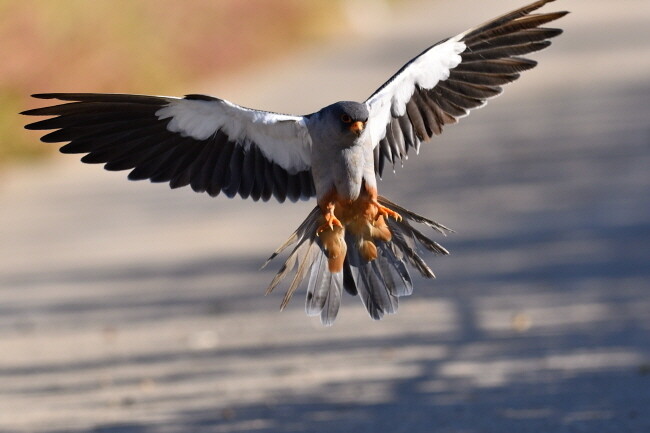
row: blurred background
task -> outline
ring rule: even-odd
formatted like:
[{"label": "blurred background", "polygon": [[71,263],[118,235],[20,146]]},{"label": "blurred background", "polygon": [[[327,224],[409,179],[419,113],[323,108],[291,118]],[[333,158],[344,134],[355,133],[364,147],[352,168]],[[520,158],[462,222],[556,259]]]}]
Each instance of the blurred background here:
[{"label": "blurred background", "polygon": [[17,113],[39,105],[28,95],[40,92],[122,92],[177,95],[206,92],[252,108],[306,114],[337,100],[364,100],[402,65],[431,44],[524,4],[523,0],[263,1],[78,1],[0,0],[0,267],[0,432],[42,432],[53,433],[264,432],[639,432],[650,431],[650,37],[648,1],[562,0],[545,7],[545,11],[567,9],[573,13],[553,25],[566,29],[549,50],[531,56],[541,63],[489,104],[446,131],[380,182],[381,194],[457,230],[440,241],[453,253],[446,258],[426,257],[439,278],[433,282],[416,279],[414,295],[401,301],[399,314],[374,323],[356,298],[345,296],[337,324],[328,329],[304,315],[300,293],[283,313],[278,311],[282,293],[262,296],[279,263],[259,272],[259,266],[305,217],[314,203],[258,203],[197,194],[188,189],[171,190],[165,185],[126,181],[126,173],[108,173],[40,142]]},{"label": "blurred background", "polygon": [[245,66],[257,65],[289,53],[297,48],[320,40],[345,25],[340,23],[344,10],[341,3],[320,1],[309,2],[256,0],[244,2],[199,0],[188,2],[146,0],[133,2],[126,0],[106,1],[65,0],[61,2],[1,0],[0,5],[0,47],[6,56],[0,67],[0,90],[2,111],[0,161],[47,152],[45,148],[35,146],[31,137],[16,131],[15,124],[7,120],[28,103],[28,94],[36,89],[58,89],[62,91],[129,92],[135,93],[180,92],[197,82],[235,72]]}]

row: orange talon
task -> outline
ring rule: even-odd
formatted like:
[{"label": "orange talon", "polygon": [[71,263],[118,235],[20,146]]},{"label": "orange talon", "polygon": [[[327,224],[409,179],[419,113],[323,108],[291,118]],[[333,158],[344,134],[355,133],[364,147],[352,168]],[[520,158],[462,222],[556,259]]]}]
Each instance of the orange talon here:
[{"label": "orange talon", "polygon": [[338,227],[343,228],[343,226],[339,219],[334,215],[334,205],[328,207],[328,211],[322,215],[325,219],[325,223],[320,226],[317,230],[317,235],[328,229],[334,230],[334,225]]},{"label": "orange talon", "polygon": [[398,213],[378,203],[378,201],[374,200],[371,202],[376,206],[378,211],[376,219],[378,219],[380,215],[381,216],[390,217],[394,218],[397,221],[402,221],[402,216]]},{"label": "orange talon", "polygon": [[341,222],[334,216],[331,217],[333,218],[326,218],[326,223],[321,225],[317,230],[317,235],[328,229],[333,231],[335,226],[342,228],[343,228],[343,226]]}]

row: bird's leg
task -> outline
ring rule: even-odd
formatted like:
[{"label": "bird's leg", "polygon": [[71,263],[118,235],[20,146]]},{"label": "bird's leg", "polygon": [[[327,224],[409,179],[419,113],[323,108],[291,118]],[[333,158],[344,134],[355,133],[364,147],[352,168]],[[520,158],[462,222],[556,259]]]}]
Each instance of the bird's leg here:
[{"label": "bird's leg", "polygon": [[386,207],[381,205],[375,197],[371,197],[371,203],[377,207],[377,213],[376,220],[381,216],[394,218],[396,221],[400,221],[403,219],[400,214]]},{"label": "bird's leg", "polygon": [[335,208],[335,204],[333,202],[329,202],[326,206],[326,211],[322,213],[325,220],[325,223],[320,226],[317,230],[317,235],[322,232],[328,229],[334,230],[334,226],[343,228],[341,223],[334,213]]}]

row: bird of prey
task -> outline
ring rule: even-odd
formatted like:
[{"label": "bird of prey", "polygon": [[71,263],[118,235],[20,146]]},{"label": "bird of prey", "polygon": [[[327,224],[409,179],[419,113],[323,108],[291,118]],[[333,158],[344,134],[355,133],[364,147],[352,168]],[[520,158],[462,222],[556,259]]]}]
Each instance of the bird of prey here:
[{"label": "bird of prey", "polygon": [[103,163],[106,170],[130,170],[129,179],[168,182],[173,189],[189,185],[194,191],[266,201],[273,197],[279,201],[316,198],[317,205],[293,234],[268,260],[293,245],[285,262],[267,289],[267,294],[296,269],[282,303],[283,308],[308,274],[306,309],[307,315],[319,315],[323,325],[331,325],[337,316],[343,291],[359,296],[373,320],[397,311],[399,297],[412,294],[413,287],[407,264],[426,278],[435,276],[418,252],[420,247],[437,254],[448,254],[447,250],[417,229],[414,224],[424,225],[444,234],[449,228],[406,209],[377,194],[377,180],[388,163],[394,165],[406,157],[410,149],[418,151],[422,143],[441,133],[444,125],[454,123],[502,92],[502,86],[518,79],[521,73],[536,66],[536,62],[520,56],[549,47],[551,39],[563,32],[559,29],[541,27],[568,12],[532,13],[553,0],[540,0],[435,44],[414,58],[363,102],[339,101],[308,115],[287,115],[246,108],[216,97],[192,94],[182,98],[125,94],[49,93],[32,95],[37,98],[58,100],[66,103],[24,111],[25,115],[54,116],[25,126],[32,130],[56,130],[41,137],[45,143],[69,142],[61,147],[61,152],[87,154],[80,160],[86,163]]}]

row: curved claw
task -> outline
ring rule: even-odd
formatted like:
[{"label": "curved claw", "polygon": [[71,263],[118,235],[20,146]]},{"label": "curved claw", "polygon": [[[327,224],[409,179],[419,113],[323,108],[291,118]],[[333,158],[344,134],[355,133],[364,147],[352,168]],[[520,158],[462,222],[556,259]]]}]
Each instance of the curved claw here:
[{"label": "curved claw", "polygon": [[373,203],[377,208],[377,215],[376,219],[378,219],[380,215],[388,218],[391,217],[397,221],[402,221],[402,216],[398,213],[394,211],[389,208],[382,205],[377,202],[379,201],[374,200]]},{"label": "curved claw", "polygon": [[324,216],[326,222],[319,227],[316,232],[317,236],[318,235],[324,231],[329,229],[330,230],[334,230],[334,226],[340,227],[343,228],[343,226],[339,219],[332,213],[326,213]]}]

